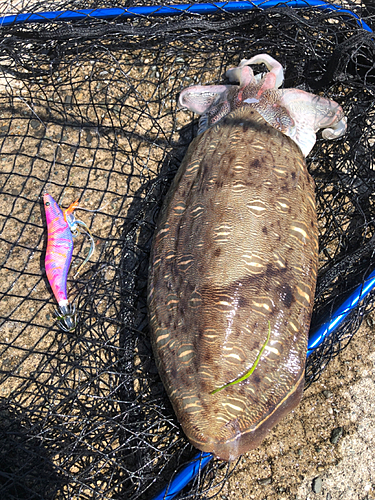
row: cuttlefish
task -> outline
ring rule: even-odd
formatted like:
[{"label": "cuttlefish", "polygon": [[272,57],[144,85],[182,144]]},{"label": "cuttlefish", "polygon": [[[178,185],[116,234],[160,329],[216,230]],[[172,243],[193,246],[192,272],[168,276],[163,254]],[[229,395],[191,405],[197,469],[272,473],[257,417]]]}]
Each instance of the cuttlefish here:
[{"label": "cuttlefish", "polygon": [[[198,136],[191,143],[162,207],[154,238],[150,262],[148,300],[152,347],[160,375],[183,431],[195,447],[228,461],[258,446],[272,427],[299,403],[303,390],[308,333],[312,311],[318,264],[318,233],[313,180],[307,170],[305,158],[315,144],[317,132],[322,129],[323,139],[336,139],[346,132],[346,120],[341,107],[334,101],[296,89],[282,89],[283,67],[268,54],[259,54],[226,71],[229,85],[194,86],[184,89],[179,96],[179,105],[201,115]],[[254,76],[251,66],[262,63],[267,67],[268,72]]]}]

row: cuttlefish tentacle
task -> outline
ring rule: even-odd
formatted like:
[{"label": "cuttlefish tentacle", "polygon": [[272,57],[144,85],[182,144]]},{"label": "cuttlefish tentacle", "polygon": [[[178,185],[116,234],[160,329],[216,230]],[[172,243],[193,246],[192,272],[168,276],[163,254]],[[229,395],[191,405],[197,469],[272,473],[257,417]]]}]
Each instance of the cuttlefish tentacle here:
[{"label": "cuttlefish tentacle", "polygon": [[[226,75],[231,82],[239,82],[241,87],[245,84],[249,69],[252,79],[248,82],[249,84],[253,78],[256,83],[258,83],[263,79],[262,87],[263,91],[269,88],[279,88],[282,84],[284,80],[284,75],[283,68],[280,63],[267,54],[259,54],[249,59],[243,59],[240,63],[238,67],[227,70]],[[261,64],[261,63],[265,64],[270,73],[260,74],[255,76],[249,65],[254,64]]]},{"label": "cuttlefish tentacle", "polygon": [[247,65],[242,63],[246,63],[250,60],[242,60],[239,66],[234,68],[229,68],[226,72],[226,76],[230,82],[239,82],[240,87],[244,87],[250,84],[254,81],[254,74],[252,69]]}]

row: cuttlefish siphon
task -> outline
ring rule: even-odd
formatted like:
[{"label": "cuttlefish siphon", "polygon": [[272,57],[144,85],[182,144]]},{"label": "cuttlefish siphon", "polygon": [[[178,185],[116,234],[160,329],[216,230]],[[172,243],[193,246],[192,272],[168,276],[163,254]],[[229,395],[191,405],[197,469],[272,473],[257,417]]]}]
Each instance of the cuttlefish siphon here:
[{"label": "cuttlefish siphon", "polygon": [[[268,54],[259,54],[226,72],[230,85],[195,86],[184,89],[179,96],[179,105],[201,115],[198,137],[193,140],[180,167],[163,205],[154,238],[150,262],[148,300],[152,347],[160,375],[183,431],[195,447],[228,461],[258,446],[272,427],[299,403],[303,390],[307,342],[316,282],[318,255],[318,234],[313,180],[307,170],[305,158],[315,144],[317,130],[322,129],[323,139],[336,139],[346,132],[346,121],[342,109],[336,102],[296,89],[281,89],[284,68]],[[269,72],[255,76],[250,65],[264,63]]]}]

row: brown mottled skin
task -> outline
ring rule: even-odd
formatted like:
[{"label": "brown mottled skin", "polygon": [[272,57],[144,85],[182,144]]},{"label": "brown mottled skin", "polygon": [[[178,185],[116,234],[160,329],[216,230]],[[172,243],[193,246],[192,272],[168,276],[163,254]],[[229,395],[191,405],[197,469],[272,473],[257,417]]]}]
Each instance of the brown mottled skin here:
[{"label": "brown mottled skin", "polygon": [[[232,112],[193,141],[182,163],[162,209],[152,249],[149,283],[149,307],[152,344],[158,369],[178,419],[190,442],[201,450],[211,452],[221,459],[233,460],[241,454],[259,445],[269,431],[281,418],[298,404],[302,395],[308,334],[313,302],[317,269],[318,241],[313,181],[308,173],[304,158],[298,146],[288,137],[268,124],[257,111],[249,107],[242,107]],[[271,337],[253,373],[248,379],[221,390],[212,396],[211,391],[240,377],[250,369],[266,340],[270,325]]]}]

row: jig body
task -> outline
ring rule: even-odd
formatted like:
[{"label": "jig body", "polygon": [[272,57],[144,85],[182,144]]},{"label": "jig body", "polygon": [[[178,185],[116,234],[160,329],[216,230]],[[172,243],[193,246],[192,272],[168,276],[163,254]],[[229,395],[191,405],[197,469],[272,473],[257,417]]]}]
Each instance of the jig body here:
[{"label": "jig body", "polygon": [[73,237],[75,237],[82,231],[87,233],[91,241],[91,245],[89,253],[75,274],[75,277],[93,254],[95,246],[93,238],[88,228],[85,223],[75,218],[74,211],[81,208],[78,201],[73,202],[67,209],[61,209],[60,207],[51,195],[45,193],[43,197],[47,223],[48,238],[45,262],[45,266],[47,277],[59,307],[55,312],[57,317],[60,328],[65,331],[74,331],[76,326],[77,318],[75,306],[70,303],[67,296],[67,278],[72,258],[73,248]]}]

